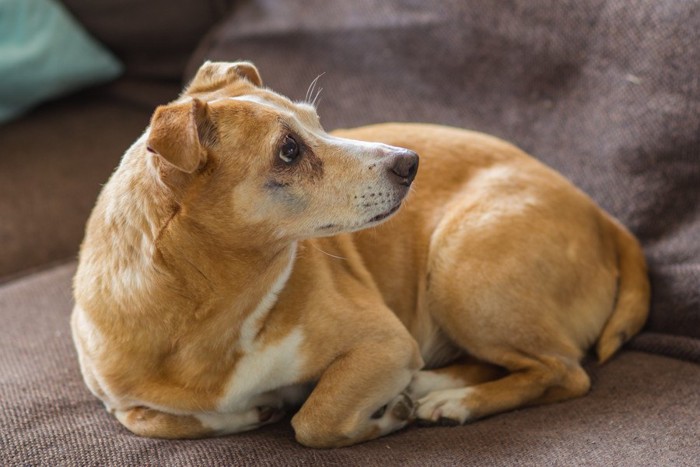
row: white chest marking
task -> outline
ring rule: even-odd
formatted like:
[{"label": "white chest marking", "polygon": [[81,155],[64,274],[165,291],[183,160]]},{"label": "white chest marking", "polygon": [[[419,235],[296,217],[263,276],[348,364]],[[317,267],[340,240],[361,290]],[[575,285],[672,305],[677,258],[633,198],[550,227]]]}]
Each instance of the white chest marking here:
[{"label": "white chest marking", "polygon": [[[266,316],[276,303],[279,295],[289,279],[296,259],[297,243],[291,245],[288,263],[253,311],[244,321],[241,327],[239,346],[245,355],[237,362],[223,398],[218,406],[221,411],[226,412],[246,410],[256,404],[276,405],[277,400],[260,400],[262,394],[297,382],[302,365],[300,348],[303,341],[303,334],[300,328],[296,328],[278,342],[262,347],[256,338]],[[269,394],[268,398],[275,399],[274,394]]]},{"label": "white chest marking", "polygon": [[297,244],[295,241],[291,247],[289,260],[285,268],[276,279],[264,297],[263,297],[254,310],[243,322],[241,329],[239,344],[244,352],[253,352],[255,345],[255,339],[260,328],[261,322],[276,303],[279,294],[286,284],[291,274],[296,258]]},{"label": "white chest marking", "polygon": [[302,328],[296,328],[282,339],[274,344],[246,354],[238,361],[227,387],[225,395],[219,405],[219,411],[224,412],[238,412],[249,409],[252,405],[276,405],[281,403],[273,393],[267,395],[270,399],[257,397],[269,392],[297,382],[304,363],[300,349],[304,339]]}]

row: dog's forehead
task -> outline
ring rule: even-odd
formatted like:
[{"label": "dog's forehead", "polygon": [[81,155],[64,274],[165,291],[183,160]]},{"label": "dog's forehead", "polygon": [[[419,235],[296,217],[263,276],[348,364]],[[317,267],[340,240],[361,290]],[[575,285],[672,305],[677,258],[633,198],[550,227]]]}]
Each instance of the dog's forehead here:
[{"label": "dog's forehead", "polygon": [[275,95],[249,94],[245,94],[237,96],[219,98],[209,103],[239,102],[253,104],[267,110],[288,118],[293,118],[303,125],[308,127],[310,126],[314,127],[318,125],[318,118],[315,107],[306,103],[295,103],[281,96]]},{"label": "dog's forehead", "polygon": [[243,95],[239,96],[225,98],[233,101],[246,102],[253,103],[267,108],[281,112],[282,111],[288,110],[278,104],[266,99],[261,96],[255,95]]}]

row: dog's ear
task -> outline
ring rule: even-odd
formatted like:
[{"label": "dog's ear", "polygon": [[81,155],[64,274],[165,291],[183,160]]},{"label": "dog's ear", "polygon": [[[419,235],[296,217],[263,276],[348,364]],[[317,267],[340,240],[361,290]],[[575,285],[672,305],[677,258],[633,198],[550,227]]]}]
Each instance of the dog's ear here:
[{"label": "dog's ear", "polygon": [[186,89],[185,93],[203,92],[215,90],[237,81],[244,79],[258,87],[262,87],[262,80],[258,71],[254,64],[246,61],[230,62],[216,62],[206,61],[200,68]]},{"label": "dog's ear", "polygon": [[187,173],[192,173],[206,161],[207,155],[207,147],[213,143],[216,137],[215,127],[210,117],[209,109],[207,104],[197,99],[182,103],[176,103],[158,107],[151,120],[150,133],[147,142],[148,151],[157,154],[179,169]]}]

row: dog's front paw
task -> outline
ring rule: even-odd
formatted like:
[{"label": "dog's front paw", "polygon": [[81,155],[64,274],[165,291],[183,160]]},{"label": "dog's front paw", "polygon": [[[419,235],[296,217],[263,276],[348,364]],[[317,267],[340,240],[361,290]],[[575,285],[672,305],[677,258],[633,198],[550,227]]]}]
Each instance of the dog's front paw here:
[{"label": "dog's front paw", "polygon": [[412,399],[406,392],[402,393],[392,402],[390,410],[392,414],[396,419],[404,421],[410,421],[415,418],[414,413],[415,407],[414,403]]},{"label": "dog's front paw", "polygon": [[389,403],[378,410],[371,417],[372,421],[379,430],[382,435],[395,431],[404,427],[411,421],[415,420],[414,409],[414,401],[405,393],[401,393]]},{"label": "dog's front paw", "polygon": [[426,396],[418,400],[415,414],[420,425],[430,425],[453,426],[460,425],[472,419],[470,411],[467,406],[466,400],[468,388],[458,388],[431,392]]},{"label": "dog's front paw", "polygon": [[376,420],[384,417],[387,413],[391,416],[398,420],[407,421],[414,419],[414,402],[405,391],[398,396],[388,404],[383,406],[372,415],[371,418]]}]

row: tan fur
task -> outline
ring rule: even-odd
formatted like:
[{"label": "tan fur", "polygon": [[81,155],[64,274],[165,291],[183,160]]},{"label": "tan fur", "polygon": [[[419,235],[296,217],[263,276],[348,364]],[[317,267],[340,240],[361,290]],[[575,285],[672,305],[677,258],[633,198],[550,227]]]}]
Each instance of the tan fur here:
[{"label": "tan fur", "polygon": [[[205,63],[178,101],[156,110],[149,129],[129,150],[102,193],[88,223],[74,285],[76,304],[71,323],[85,382],[126,427],[139,435],[170,438],[211,436],[250,429],[279,419],[285,407],[302,404],[292,421],[298,441],[313,447],[351,445],[402,428],[414,415],[426,422],[463,422],[521,406],[562,400],[584,394],[591,383],[578,363],[594,343],[603,362],[642,327],[648,313],[649,289],[642,252],[633,236],[562,177],[509,144],[484,134],[431,125],[385,124],[325,134],[311,105],[293,102],[266,89],[252,63]],[[399,213],[380,225],[380,219],[407,196],[407,184],[390,173],[401,157],[408,157],[402,146],[422,155],[418,176]],[[289,134],[303,144],[302,157],[290,164],[277,156]],[[417,399],[415,413],[402,391]]]}]

